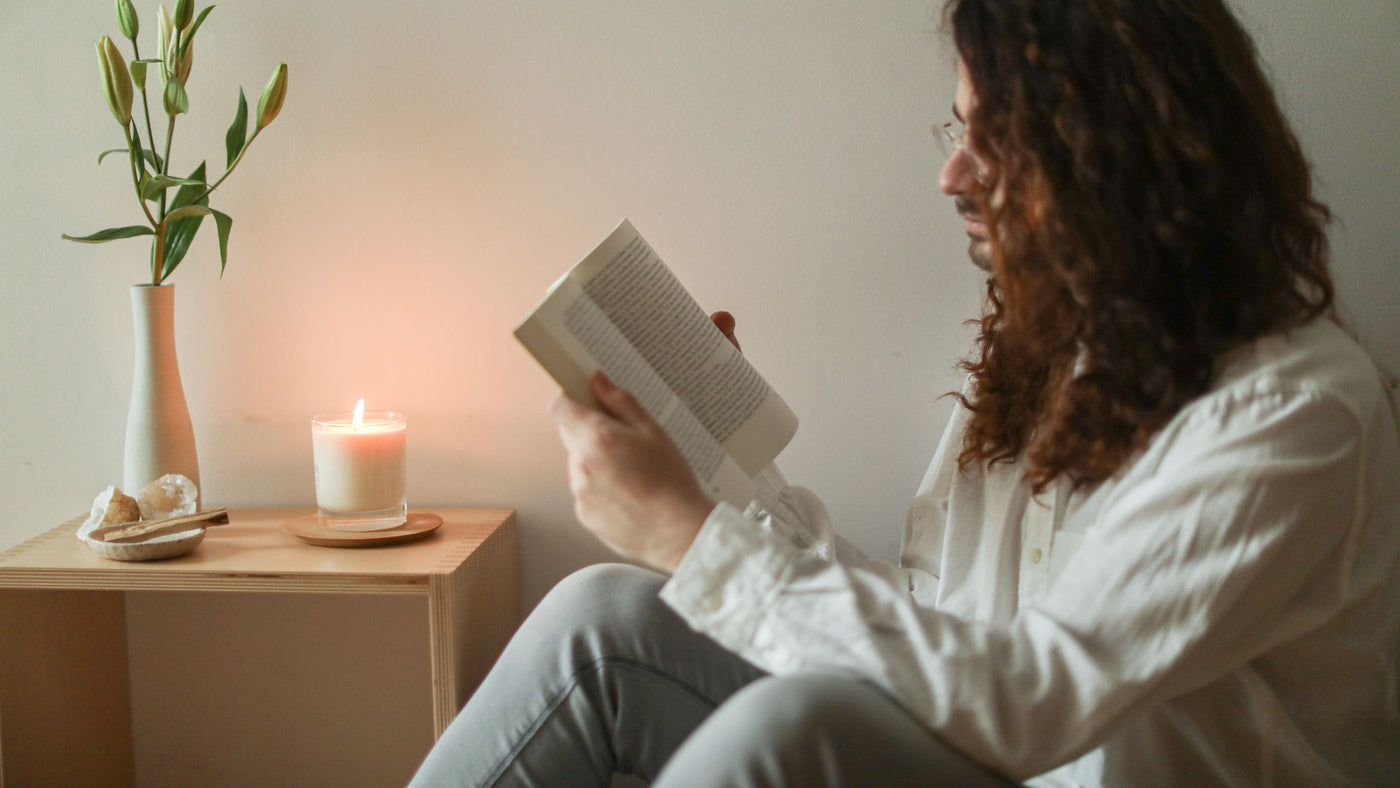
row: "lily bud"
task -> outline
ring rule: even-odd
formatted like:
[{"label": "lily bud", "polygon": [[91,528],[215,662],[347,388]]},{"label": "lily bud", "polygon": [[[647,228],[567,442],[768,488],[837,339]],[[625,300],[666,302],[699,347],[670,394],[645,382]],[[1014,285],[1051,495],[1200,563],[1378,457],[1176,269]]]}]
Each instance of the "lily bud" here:
[{"label": "lily bud", "polygon": [[162,4],[158,10],[157,53],[162,62],[162,82],[169,80],[174,75],[173,60],[168,57],[168,52],[175,38],[173,24],[168,9]]},{"label": "lily bud", "polygon": [[183,83],[187,82],[190,73],[192,69],[194,50],[192,40],[185,48],[183,56],[177,55],[177,61],[175,65],[175,74],[177,79]]},{"label": "lily bud", "polygon": [[139,21],[137,13],[131,0],[115,0],[115,10],[119,28],[124,36],[133,41],[137,38],[139,30]]},{"label": "lily bud", "polygon": [[99,66],[106,97],[113,115],[124,128],[129,124],[134,93],[131,77],[124,59],[108,36],[104,36],[95,43],[99,59]]},{"label": "lily bud", "polygon": [[287,65],[283,63],[277,67],[266,86],[259,101],[258,110],[258,129],[265,127],[271,123],[280,112],[285,98],[287,86]]},{"label": "lily bud", "polygon": [[163,106],[167,114],[172,117],[188,112],[189,106],[187,94],[182,83],[176,79],[172,79],[166,83],[163,95]]},{"label": "lily bud", "polygon": [[164,35],[157,37],[162,63],[162,76],[167,81],[173,79],[186,83],[192,67],[193,51],[192,43],[186,47],[184,57],[180,54],[176,32],[178,22],[171,20],[164,6],[159,9],[161,14],[160,25]]},{"label": "lily bud", "polygon": [[193,0],[178,0],[174,17],[174,23],[177,29],[184,31],[189,27],[193,20],[194,13]]}]

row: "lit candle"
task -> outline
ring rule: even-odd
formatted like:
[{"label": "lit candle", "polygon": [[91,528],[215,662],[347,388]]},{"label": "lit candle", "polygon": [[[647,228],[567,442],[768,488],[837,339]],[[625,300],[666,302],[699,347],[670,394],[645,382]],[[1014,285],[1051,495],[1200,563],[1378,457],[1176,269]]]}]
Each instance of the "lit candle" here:
[{"label": "lit candle", "polygon": [[364,402],[361,398],[352,413],[334,413],[317,416],[311,421],[316,495],[320,519],[329,527],[345,530],[376,530],[398,526],[406,522],[406,417],[396,412],[364,412]]}]

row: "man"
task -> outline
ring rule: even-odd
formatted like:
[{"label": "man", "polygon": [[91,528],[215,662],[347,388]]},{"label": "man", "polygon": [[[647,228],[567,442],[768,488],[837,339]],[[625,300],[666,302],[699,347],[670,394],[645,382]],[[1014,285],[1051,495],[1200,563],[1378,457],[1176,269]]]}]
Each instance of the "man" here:
[{"label": "man", "polygon": [[1366,356],[1331,320],[1323,207],[1312,198],[1308,169],[1239,24],[1218,0],[950,0],[947,14],[960,60],[952,149],[939,180],[966,220],[972,260],[989,271],[986,306],[967,384],[909,514],[899,567],[865,557],[835,536],[820,501],[769,472],[761,498],[743,512],[708,500],[660,429],[627,393],[595,377],[596,410],[562,398],[555,403],[579,520],[622,555],[655,568],[591,567],[563,581],[538,607],[420,771],[418,784],[605,785],[613,772],[637,773],[661,785],[1293,785],[1396,784],[1400,767],[1400,443],[1392,404]]}]

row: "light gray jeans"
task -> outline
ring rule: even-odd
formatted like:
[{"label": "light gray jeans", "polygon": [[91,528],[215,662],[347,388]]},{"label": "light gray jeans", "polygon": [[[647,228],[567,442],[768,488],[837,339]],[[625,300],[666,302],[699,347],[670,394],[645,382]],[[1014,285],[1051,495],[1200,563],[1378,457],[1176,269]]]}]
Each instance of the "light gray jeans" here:
[{"label": "light gray jeans", "polygon": [[609,564],[585,568],[561,581],[526,620],[483,683],[425,759],[410,788],[449,786],[531,786],[542,788],[610,785],[614,774],[633,774],[659,788],[699,786],[1013,786],[950,748],[876,687],[852,678],[829,675],[773,677],[692,630],[657,597],[664,576],[629,565]]}]

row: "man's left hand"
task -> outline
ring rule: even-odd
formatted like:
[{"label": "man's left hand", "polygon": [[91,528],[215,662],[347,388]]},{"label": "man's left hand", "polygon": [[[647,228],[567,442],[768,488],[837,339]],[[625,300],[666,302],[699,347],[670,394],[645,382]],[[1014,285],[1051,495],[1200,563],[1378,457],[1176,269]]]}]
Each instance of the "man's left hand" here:
[{"label": "man's left hand", "polygon": [[568,457],[568,472],[576,515],[582,524],[616,552],[667,573],[674,571],[713,507],[689,466],[665,432],[628,392],[616,386],[600,371],[589,380],[590,390],[599,405],[594,409],[561,394],[551,404]]}]

